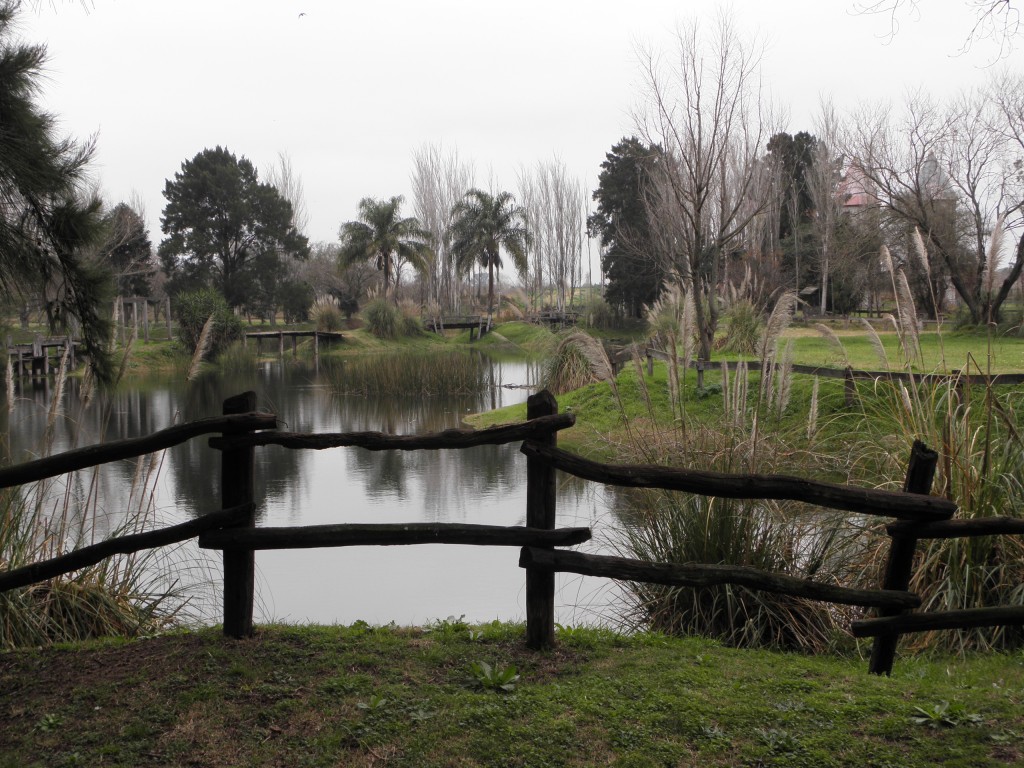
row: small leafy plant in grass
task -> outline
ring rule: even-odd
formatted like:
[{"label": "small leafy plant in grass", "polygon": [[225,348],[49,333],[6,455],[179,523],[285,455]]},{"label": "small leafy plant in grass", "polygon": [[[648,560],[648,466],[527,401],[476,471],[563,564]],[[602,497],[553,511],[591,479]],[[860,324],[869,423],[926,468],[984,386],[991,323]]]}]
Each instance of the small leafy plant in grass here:
[{"label": "small leafy plant in grass", "polygon": [[967,712],[963,706],[944,701],[927,708],[918,706],[914,708],[915,713],[911,718],[914,723],[935,729],[940,728],[952,728],[964,725],[977,725],[982,723],[983,719],[980,714]]},{"label": "small leafy plant in grass", "polygon": [[511,692],[514,688],[520,677],[515,667],[510,665],[504,667],[497,665],[492,665],[484,661],[472,661],[470,665],[470,671],[477,683],[484,689]]}]

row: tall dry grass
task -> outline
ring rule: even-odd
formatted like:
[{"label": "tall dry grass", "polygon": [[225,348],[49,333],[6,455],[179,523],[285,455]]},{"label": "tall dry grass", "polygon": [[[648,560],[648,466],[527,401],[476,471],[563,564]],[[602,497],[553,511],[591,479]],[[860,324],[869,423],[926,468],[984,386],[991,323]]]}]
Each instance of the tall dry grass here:
[{"label": "tall dry grass", "polygon": [[[985,376],[990,373],[971,356],[961,362],[946,359],[943,346],[940,361],[931,377],[920,377],[921,359],[915,308],[911,292],[899,289],[905,281],[900,268],[884,255],[897,296],[897,310],[890,318],[901,342],[896,360],[889,360],[874,329],[867,329],[883,369],[909,374],[909,383],[879,379],[867,386],[857,386],[856,418],[844,437],[832,440],[831,451],[847,450],[856,456],[866,480],[896,486],[902,477],[909,445],[918,438],[940,454],[933,492],[956,502],[958,519],[974,519],[998,516],[1024,518],[1024,450],[1019,409],[1020,389],[994,386]],[[921,541],[910,588],[924,599],[921,610],[948,610],[1024,604],[1024,540],[1017,536]],[[912,636],[906,642],[914,648],[941,646],[958,651],[1018,647],[1024,642],[1024,633],[1018,628],[984,628],[971,630],[945,631]],[[890,540],[877,528],[869,533],[861,564],[861,580],[868,586],[878,585]],[[985,383],[971,383],[966,374],[980,375]]]},{"label": "tall dry grass", "polygon": [[[66,575],[0,594],[0,647],[33,646],[105,636],[139,636],[159,631],[174,622],[186,607],[184,595],[166,575],[167,551],[152,551],[111,557],[98,564]],[[98,495],[99,470],[85,470],[32,484],[0,490],[0,567],[6,571],[49,559],[95,541],[105,530],[110,538],[152,527],[156,515],[154,494],[162,463],[162,453],[138,458],[125,513],[111,526],[107,511],[101,508]],[[51,455],[56,425],[64,416],[68,355],[63,356],[55,377],[44,436],[36,452],[40,455]],[[83,381],[79,409],[96,407],[93,386]],[[132,347],[129,340],[122,357],[121,372]],[[8,398],[13,397],[13,375],[8,380]]]}]

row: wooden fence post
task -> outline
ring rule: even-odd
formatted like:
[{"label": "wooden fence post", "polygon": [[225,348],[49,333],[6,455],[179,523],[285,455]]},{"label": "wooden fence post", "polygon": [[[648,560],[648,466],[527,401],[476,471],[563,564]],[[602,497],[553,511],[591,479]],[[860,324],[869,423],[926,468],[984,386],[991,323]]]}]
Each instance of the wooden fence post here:
[{"label": "wooden fence post", "polygon": [[654,369],[654,358],[648,350],[646,353],[647,373],[648,377],[653,377]]},{"label": "wooden fence post", "polygon": [[[910,535],[893,535],[883,583],[883,589],[905,591],[909,588],[917,542],[917,537]],[[924,445],[921,441],[915,440],[912,448],[903,491],[912,493],[929,494],[933,482],[939,454]],[[892,670],[899,633],[889,633],[876,636],[868,668],[870,673],[889,676]],[[901,610],[881,609],[878,615],[882,617],[900,615]]]},{"label": "wooden fence post", "polygon": [[[224,581],[224,618],[223,631],[226,636],[241,638],[253,635],[253,616],[255,559],[253,550],[225,549],[223,555]],[[254,502],[254,447],[226,449],[222,450],[222,508]],[[253,412],[256,408],[256,393],[250,391],[224,400],[223,415]],[[233,527],[255,527],[255,507],[248,519]],[[225,435],[239,433],[225,431]]]},{"label": "wooden fence post", "polygon": [[[555,572],[526,568],[526,590],[527,646],[532,649],[552,648],[555,643],[554,612],[555,584]],[[526,524],[530,528],[554,529],[556,521],[556,470],[535,458],[527,458],[527,502]],[[558,408],[555,398],[547,389],[527,398],[527,419],[557,414]],[[553,431],[538,443],[554,447],[557,441],[557,433]]]}]

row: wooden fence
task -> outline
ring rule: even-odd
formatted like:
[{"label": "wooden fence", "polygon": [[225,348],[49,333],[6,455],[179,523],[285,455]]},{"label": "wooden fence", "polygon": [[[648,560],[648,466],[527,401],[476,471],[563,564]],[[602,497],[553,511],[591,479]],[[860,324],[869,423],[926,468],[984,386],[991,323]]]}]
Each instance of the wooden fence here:
[{"label": "wooden fence", "polygon": [[[526,578],[526,644],[537,650],[555,645],[555,573],[564,572],[695,589],[725,584],[876,610],[878,616],[852,623],[854,636],[875,637],[870,672],[890,674],[897,643],[901,634],[942,629],[1024,624],[1024,605],[933,613],[909,613],[921,605],[920,597],[908,591],[918,539],[1024,534],[1024,521],[1014,519],[954,520],[955,504],[929,495],[938,455],[915,442],[903,492],[876,490],[779,475],[736,475],[644,465],[613,465],[591,461],[557,448],[557,432],[574,424],[573,414],[558,414],[554,397],[545,391],[528,398],[526,422],[480,430],[451,430],[425,435],[399,436],[373,432],[308,434],[277,431],[275,416],[256,412],[256,397],[251,391],[224,401],[223,415],[172,427],[148,436],[87,447],[0,470],[0,488],[7,488],[118,460],[137,457],[211,433],[210,445],[221,451],[222,508],[179,525],[104,541],[26,567],[0,572],[0,593],[90,566],[109,556],[180,542],[198,536],[200,547],[222,550],[224,567],[224,634],[239,638],[253,634],[255,550],[300,548],[438,543],[521,547],[520,563]],[[556,473],[560,471],[606,485],[661,489],[728,498],[796,500],[836,510],[895,518],[887,529],[892,541],[884,582],[879,590],[858,589],[730,565],[653,563],[559,549],[589,540],[590,528],[556,528]],[[432,523],[323,525],[292,527],[255,527],[254,451],[269,444],[298,450],[355,447],[370,450],[442,450],[521,442],[527,464],[526,527]]]},{"label": "wooden fence", "polygon": [[[1018,385],[1024,383],[1024,373],[989,374],[966,374],[956,370],[949,373],[912,373],[904,371],[878,371],[860,370],[849,367],[840,368],[794,364],[788,367],[794,373],[843,380],[849,394],[855,380],[879,380],[906,383],[941,383],[952,381],[959,386],[968,385]],[[697,371],[699,387],[703,386],[703,372],[720,370],[726,366],[732,372],[740,365],[745,365],[748,371],[760,371],[764,365],[761,360],[741,361],[697,361],[691,362],[691,367]],[[663,351],[648,347],[640,355],[646,359],[649,376],[653,371],[653,360],[671,362],[671,356]],[[633,354],[627,349],[622,356]]]}]

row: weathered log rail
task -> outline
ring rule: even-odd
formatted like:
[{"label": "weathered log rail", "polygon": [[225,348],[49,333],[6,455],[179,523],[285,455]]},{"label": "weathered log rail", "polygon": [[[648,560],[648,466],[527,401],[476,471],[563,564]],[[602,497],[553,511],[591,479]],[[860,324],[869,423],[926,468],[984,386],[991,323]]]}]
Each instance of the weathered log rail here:
[{"label": "weathered log rail", "polygon": [[[952,382],[958,386],[999,386],[1024,384],[1024,373],[968,374],[957,370],[946,373],[914,372],[889,370],[885,371],[860,370],[849,367],[841,368],[793,364],[789,367],[793,373],[852,382],[860,380],[873,381],[879,380],[909,384]],[[763,360],[739,361],[709,361],[693,360],[689,366],[698,372],[698,386],[703,386],[703,372],[718,371],[726,367],[732,372],[742,365],[752,372],[762,371]],[[654,360],[670,363],[672,358],[668,353],[648,346],[640,356],[646,358],[649,374]]]},{"label": "weathered log rail", "polygon": [[[853,622],[851,630],[856,637],[875,637],[870,672],[890,674],[899,637],[906,633],[983,626],[1024,624],[1024,606],[987,607],[960,611],[909,613],[922,605],[920,597],[908,591],[918,539],[1024,534],[1024,521],[1011,518],[956,520],[954,503],[929,495],[938,455],[915,442],[903,492],[860,488],[779,475],[740,475],[668,468],[654,465],[614,465],[590,461],[557,448],[557,432],[574,424],[573,414],[559,414],[554,398],[546,390],[527,399],[527,422],[478,430],[457,429],[422,435],[390,435],[377,432],[302,434],[276,431],[275,416],[256,412],[255,395],[250,392],[226,400],[222,415],[174,426],[144,437],[91,446],[0,470],[0,488],[7,488],[122,459],[139,457],[211,433],[210,445],[221,451],[222,509],[175,526],[113,538],[39,563],[0,573],[0,592],[79,570],[117,553],[129,553],[198,537],[200,547],[222,550],[224,561],[224,633],[240,638],[252,634],[256,550],[359,546],[398,546],[431,543],[522,547],[519,564],[526,572],[526,642],[531,649],[554,646],[555,574],[560,572],[697,589],[724,584],[875,610],[878,616]],[[556,473],[560,471],[607,485],[659,489],[727,498],[792,500],[836,510],[896,518],[886,529],[892,540],[883,584],[876,590],[847,587],[729,565],[653,563],[555,548],[580,544],[592,538],[590,528],[556,528]],[[369,450],[445,450],[520,442],[527,462],[526,527],[429,523],[325,525],[257,528],[253,453],[258,446],[275,445],[298,450],[357,447]]]}]

